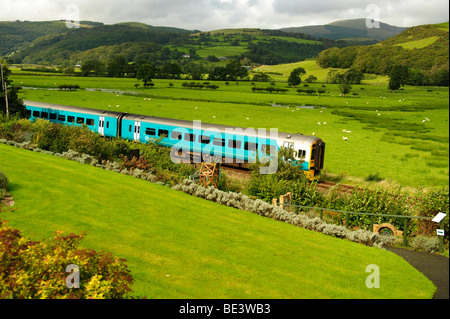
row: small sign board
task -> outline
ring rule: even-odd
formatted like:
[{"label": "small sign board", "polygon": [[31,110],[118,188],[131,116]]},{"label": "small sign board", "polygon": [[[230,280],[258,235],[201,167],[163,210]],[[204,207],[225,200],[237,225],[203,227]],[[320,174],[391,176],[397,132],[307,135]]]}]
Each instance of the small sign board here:
[{"label": "small sign board", "polygon": [[437,229],[437,235],[440,236],[444,236],[445,234],[445,230],[443,229]]},{"label": "small sign board", "polygon": [[433,222],[440,223],[444,218],[446,215],[445,213],[439,212],[432,220]]}]

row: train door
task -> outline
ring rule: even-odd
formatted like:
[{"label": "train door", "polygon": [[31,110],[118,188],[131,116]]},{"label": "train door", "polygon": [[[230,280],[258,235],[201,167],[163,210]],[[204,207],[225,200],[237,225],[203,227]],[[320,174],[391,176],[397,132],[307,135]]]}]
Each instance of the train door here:
[{"label": "train door", "polygon": [[140,139],[140,134],[141,122],[139,122],[135,121],[134,126],[134,139],[135,141],[139,141]]},{"label": "train door", "polygon": [[104,116],[100,116],[99,119],[99,128],[98,130],[100,135],[104,136],[105,134],[104,129],[105,131],[105,118]]},{"label": "train door", "polygon": [[[292,149],[294,144],[290,142],[285,141],[283,144],[283,147],[288,150],[289,150],[291,147]],[[291,159],[287,159],[288,162],[291,163]]]}]

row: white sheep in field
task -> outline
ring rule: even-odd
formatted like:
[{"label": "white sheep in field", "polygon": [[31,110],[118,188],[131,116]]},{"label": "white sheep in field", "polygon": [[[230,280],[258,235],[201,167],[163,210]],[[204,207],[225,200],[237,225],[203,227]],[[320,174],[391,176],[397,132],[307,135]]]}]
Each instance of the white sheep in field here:
[{"label": "white sheep in field", "polygon": [[348,141],[348,137],[343,137],[344,142],[345,141]]}]

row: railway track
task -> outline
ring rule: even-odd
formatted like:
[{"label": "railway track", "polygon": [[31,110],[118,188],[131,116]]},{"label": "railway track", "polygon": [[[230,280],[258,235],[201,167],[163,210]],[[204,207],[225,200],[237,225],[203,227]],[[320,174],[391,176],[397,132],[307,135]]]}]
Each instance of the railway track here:
[{"label": "railway track", "polygon": [[[327,181],[322,181],[317,183],[317,189],[320,191],[326,191],[330,189],[331,188],[336,187],[340,192],[345,193],[352,193],[355,187],[356,186],[344,185]],[[222,168],[231,174],[235,176],[244,177],[250,177],[250,171],[248,167],[239,167],[238,164],[223,164],[225,163],[221,164],[221,168]]]},{"label": "railway track", "polygon": [[335,187],[340,191],[344,193],[350,193],[354,190],[355,186],[346,185],[338,184],[333,182],[323,181],[322,181],[317,184],[317,186],[318,190],[322,191],[326,191],[330,189],[331,188]]}]

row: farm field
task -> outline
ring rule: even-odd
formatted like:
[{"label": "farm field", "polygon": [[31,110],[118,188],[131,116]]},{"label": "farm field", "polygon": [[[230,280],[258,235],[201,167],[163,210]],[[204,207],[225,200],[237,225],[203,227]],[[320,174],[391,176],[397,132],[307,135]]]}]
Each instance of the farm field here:
[{"label": "farm field", "polygon": [[[0,144],[0,168],[10,179],[9,188],[14,198],[16,211],[1,216],[9,221],[10,226],[24,231],[24,236],[37,240],[50,237],[57,229],[69,233],[88,233],[81,245],[98,251],[105,250],[127,260],[135,282],[133,289],[135,295],[151,298],[256,298],[260,299],[309,298],[413,298],[431,298],[435,290],[432,283],[400,257],[388,251],[327,236],[256,215],[216,204],[152,183],[44,154],[32,152]],[[365,284],[367,276],[366,267],[371,264],[379,265],[382,283],[379,289],[368,289]]]},{"label": "farm field", "polygon": [[[326,84],[326,93],[318,95],[299,94],[293,87],[286,94],[266,93],[252,93],[252,87],[268,87],[271,83],[233,82],[229,83],[215,82],[220,87],[215,91],[182,88],[183,80],[154,80],[155,85],[153,89],[135,88],[136,79],[90,78],[59,76],[35,76],[19,74],[11,76],[15,84],[25,87],[21,92],[22,99],[134,113],[189,120],[200,120],[205,123],[268,129],[275,128],[281,131],[320,136],[326,143],[325,168],[329,174],[348,176],[348,183],[361,181],[370,174],[377,173],[388,182],[397,185],[416,187],[448,186],[449,168],[449,89],[441,87],[406,87],[396,92],[390,92],[382,78],[378,77],[365,81],[372,84],[353,85],[352,93],[342,97],[337,85]],[[317,74],[320,81],[328,71],[318,68],[313,61],[305,61],[294,66],[304,66],[307,71],[306,77],[310,74]],[[82,89],[75,92],[62,92],[56,89],[60,84],[78,84]],[[289,74],[289,65],[277,66],[276,73]],[[280,79],[273,86],[287,88],[287,84]],[[323,83],[311,83],[308,88],[321,89]],[[346,142],[342,137],[349,137]]]}]

